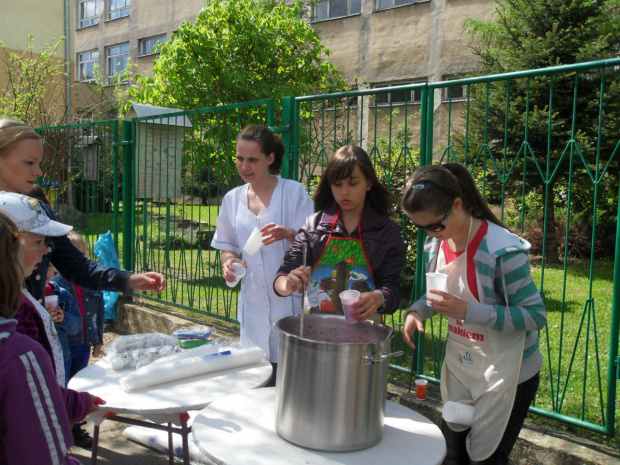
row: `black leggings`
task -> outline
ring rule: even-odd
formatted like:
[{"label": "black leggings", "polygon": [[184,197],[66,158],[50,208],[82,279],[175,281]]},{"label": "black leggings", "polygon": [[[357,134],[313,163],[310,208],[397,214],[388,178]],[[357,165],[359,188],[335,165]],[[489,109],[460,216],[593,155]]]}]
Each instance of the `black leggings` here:
[{"label": "black leggings", "polygon": [[527,415],[529,407],[534,399],[539,383],[539,373],[538,373],[528,380],[518,384],[514,402],[509,421],[507,425],[500,443],[494,453],[488,458],[482,461],[474,461],[470,460],[466,449],[466,438],[470,430],[459,432],[452,431],[443,419],[441,430],[446,440],[447,454],[442,465],[509,465],[509,457]]}]

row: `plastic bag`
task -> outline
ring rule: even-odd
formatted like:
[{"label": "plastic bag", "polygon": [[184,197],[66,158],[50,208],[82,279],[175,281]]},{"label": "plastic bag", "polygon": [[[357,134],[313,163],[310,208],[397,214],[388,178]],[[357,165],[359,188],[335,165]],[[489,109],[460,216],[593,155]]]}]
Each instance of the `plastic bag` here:
[{"label": "plastic bag", "polygon": [[177,341],[175,337],[159,333],[142,333],[144,334],[139,334],[120,336],[109,343],[105,350],[106,354],[111,355],[131,350],[155,347],[167,345],[175,347]]},{"label": "plastic bag", "polygon": [[126,368],[140,368],[148,365],[157,360],[173,355],[175,352],[175,347],[168,345],[162,345],[162,346],[130,350],[118,353],[108,356],[108,360],[113,369],[118,370]]},{"label": "plastic bag", "polygon": [[[118,257],[111,233],[110,231],[107,232],[99,237],[94,246],[94,251],[97,258],[100,263],[111,268],[120,269]],[[110,319],[115,320],[117,319],[115,307],[118,297],[118,292],[110,291],[103,291],[102,290],[105,308],[104,319],[106,320]]]}]

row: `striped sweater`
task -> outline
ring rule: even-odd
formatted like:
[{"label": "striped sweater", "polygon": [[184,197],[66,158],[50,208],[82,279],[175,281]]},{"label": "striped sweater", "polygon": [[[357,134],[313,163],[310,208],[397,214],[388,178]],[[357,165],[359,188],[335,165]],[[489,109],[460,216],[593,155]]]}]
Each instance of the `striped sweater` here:
[{"label": "striped sweater", "polygon": [[[546,310],[539,292],[530,273],[529,260],[530,243],[494,223],[488,223],[488,230],[474,256],[479,299],[481,303],[469,303],[465,323],[485,326],[501,332],[526,331],[523,359],[518,383],[528,380],[538,372],[542,365],[542,357],[539,347],[539,336],[538,331],[546,326]],[[424,248],[424,259],[426,270],[434,270],[438,256],[440,241],[434,238],[428,238]],[[408,312],[416,311],[424,321],[437,313],[427,304],[425,295],[412,305]]]},{"label": "striped sweater", "polygon": [[78,461],[69,454],[68,450],[73,443],[70,425],[61,391],[56,381],[49,356],[39,344],[26,336],[15,332],[16,320],[0,319],[0,463],[10,465],[36,464],[41,465],[79,465]]}]

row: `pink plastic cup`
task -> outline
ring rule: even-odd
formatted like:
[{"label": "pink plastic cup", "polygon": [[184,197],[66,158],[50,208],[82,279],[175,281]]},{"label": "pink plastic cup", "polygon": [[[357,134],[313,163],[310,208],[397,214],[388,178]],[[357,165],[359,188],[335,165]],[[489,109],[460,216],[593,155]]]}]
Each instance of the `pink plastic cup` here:
[{"label": "pink plastic cup", "polygon": [[346,290],[339,294],[343,308],[346,323],[353,324],[358,323],[358,320],[353,317],[352,313],[355,309],[354,305],[359,299],[361,295],[359,291],[355,290]]}]

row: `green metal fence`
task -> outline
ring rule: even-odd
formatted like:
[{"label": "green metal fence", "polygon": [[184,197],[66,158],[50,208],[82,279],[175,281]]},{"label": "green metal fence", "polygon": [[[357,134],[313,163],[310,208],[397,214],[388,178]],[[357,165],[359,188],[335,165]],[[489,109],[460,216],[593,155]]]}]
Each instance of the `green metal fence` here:
[{"label": "green metal fence", "polygon": [[[138,271],[155,270],[167,275],[168,285],[165,293],[146,297],[236,322],[236,291],[225,286],[218,253],[209,248],[223,194],[241,182],[234,167],[235,137],[246,123],[266,124],[282,135],[287,152],[281,175],[302,181],[311,193],[327,159],[340,146],[349,142],[364,147],[372,157],[380,179],[399,197],[406,179],[418,165],[456,160],[468,166],[488,200],[505,223],[532,243],[532,271],[548,310],[548,327],[540,333],[544,361],[535,412],[599,432],[613,435],[616,422],[616,381],[618,374],[618,250],[618,151],[620,128],[619,59],[508,74],[335,94],[285,98],[280,112],[270,100],[136,118],[131,121],[41,129],[46,141],[46,159],[58,164],[58,176],[47,166],[46,179],[58,179],[62,188],[54,193],[58,208],[68,204],[81,212],[79,227],[91,241],[110,228],[115,234],[124,268]],[[421,254],[425,234],[410,227],[396,206],[393,217],[400,222],[409,250],[403,285],[409,298],[401,301],[401,310],[385,321],[399,330],[394,344],[407,352],[392,365],[393,373],[408,382],[412,374],[438,383],[448,322],[438,316],[427,322],[425,336],[418,339],[418,350],[414,352],[405,347],[400,336],[403,310],[425,290]],[[98,169],[93,173],[90,151],[94,145]]]}]

